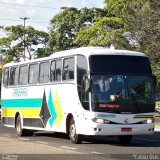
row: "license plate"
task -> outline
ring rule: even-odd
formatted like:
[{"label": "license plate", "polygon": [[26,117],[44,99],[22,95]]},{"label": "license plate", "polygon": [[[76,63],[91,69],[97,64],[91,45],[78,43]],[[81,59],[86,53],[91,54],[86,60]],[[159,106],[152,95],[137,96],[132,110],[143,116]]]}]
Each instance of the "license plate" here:
[{"label": "license plate", "polygon": [[121,132],[132,132],[132,128],[121,128]]}]

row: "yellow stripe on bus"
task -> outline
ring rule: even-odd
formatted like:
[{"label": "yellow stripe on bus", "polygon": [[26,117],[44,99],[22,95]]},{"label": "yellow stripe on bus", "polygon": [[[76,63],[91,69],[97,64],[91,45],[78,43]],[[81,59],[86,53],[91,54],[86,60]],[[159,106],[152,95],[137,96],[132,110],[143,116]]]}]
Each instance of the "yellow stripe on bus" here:
[{"label": "yellow stripe on bus", "polygon": [[55,108],[57,115],[57,117],[55,121],[56,126],[58,127],[61,120],[62,120],[63,116],[62,110],[60,104],[58,94],[58,90],[56,90],[55,101],[54,102]]},{"label": "yellow stripe on bus", "polygon": [[19,109],[15,108],[2,108],[2,116],[7,117],[5,116],[10,117],[14,117],[17,111],[20,111],[24,118],[25,117],[30,117],[39,118],[39,116],[40,108],[17,108]]},{"label": "yellow stripe on bus", "polygon": [[153,116],[136,116],[133,118],[153,118]]}]

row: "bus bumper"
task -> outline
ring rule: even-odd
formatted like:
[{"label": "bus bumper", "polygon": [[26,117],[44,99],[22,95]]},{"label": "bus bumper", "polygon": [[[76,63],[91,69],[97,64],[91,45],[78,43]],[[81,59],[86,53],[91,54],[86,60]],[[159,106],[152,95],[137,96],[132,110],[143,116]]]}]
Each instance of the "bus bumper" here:
[{"label": "bus bumper", "polygon": [[127,125],[115,124],[94,124],[92,123],[91,127],[88,127],[87,132],[83,133],[86,135],[99,135],[106,136],[104,135],[108,136],[107,135],[111,136],[116,135],[141,135],[152,134],[154,133],[154,129],[155,125],[154,123],[150,124],[133,124]]}]

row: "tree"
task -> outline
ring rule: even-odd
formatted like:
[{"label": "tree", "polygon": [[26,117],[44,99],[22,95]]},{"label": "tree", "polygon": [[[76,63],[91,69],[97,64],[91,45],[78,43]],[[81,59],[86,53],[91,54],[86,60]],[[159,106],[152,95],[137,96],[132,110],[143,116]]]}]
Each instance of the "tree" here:
[{"label": "tree", "polygon": [[54,51],[50,48],[47,47],[43,48],[39,48],[35,51],[36,53],[37,58],[40,58],[50,56],[53,52]]},{"label": "tree", "polygon": [[[110,44],[114,45],[115,48],[124,49],[132,49],[130,45],[130,41],[128,39],[125,35],[124,26],[125,24],[122,18],[118,16],[115,16],[114,11],[118,4],[119,8],[117,9],[116,10],[116,14],[118,11],[119,15],[125,8],[125,7],[124,3],[118,3],[123,0],[117,0],[113,1],[111,0],[107,0],[110,2],[108,3],[107,1],[105,12],[107,14],[100,18],[95,18],[94,21],[93,25],[90,26],[79,31],[75,40],[75,42],[79,44],[79,46],[104,46],[108,47],[112,45]],[[112,13],[109,12],[112,11]],[[109,8],[110,10],[107,9]]]},{"label": "tree", "polygon": [[105,46],[109,47],[112,45],[117,48],[126,49],[130,49],[130,47],[129,42],[125,36],[123,36],[123,30],[122,28],[123,24],[121,18],[111,17],[102,17],[104,18],[100,18],[96,19],[96,22],[91,26],[87,28],[82,29],[78,34],[76,39],[75,40],[76,43],[80,45],[78,46]]},{"label": "tree", "polygon": [[75,8],[69,8],[65,7],[62,11],[51,19],[51,24],[49,40],[49,47],[53,49],[53,51],[57,51],[64,50],[76,47],[79,45],[76,43],[74,43],[74,40],[76,36],[77,32],[79,32],[80,29],[90,26],[92,24],[95,17],[101,17],[105,15],[105,11],[101,9],[94,8],[90,9],[84,8],[79,10]]},{"label": "tree", "polygon": [[[6,27],[2,26],[0,28],[2,30],[6,33],[6,36],[1,38],[0,39],[0,44],[1,50],[0,48],[1,53],[5,56],[5,61],[8,62],[13,60],[15,61],[19,61],[22,59],[24,60],[29,59],[29,60],[33,58],[34,57],[34,53],[38,45],[42,45],[44,47],[46,46],[48,39],[48,35],[46,32],[42,31],[35,30],[32,26],[31,28],[30,26],[25,28],[21,25],[16,25],[18,26],[10,26]],[[25,55],[24,52],[24,43],[25,45]],[[24,33],[25,35],[25,40],[24,37]]]}]

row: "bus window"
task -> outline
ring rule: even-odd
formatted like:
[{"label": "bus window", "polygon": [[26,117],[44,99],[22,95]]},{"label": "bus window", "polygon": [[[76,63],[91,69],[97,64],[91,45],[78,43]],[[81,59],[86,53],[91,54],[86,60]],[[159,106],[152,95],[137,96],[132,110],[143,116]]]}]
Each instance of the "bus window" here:
[{"label": "bus window", "polygon": [[50,63],[48,62],[44,62],[40,63],[40,68],[39,81],[41,83],[48,83],[49,81],[50,67]]},{"label": "bus window", "polygon": [[88,92],[85,91],[83,85],[83,81],[84,77],[87,73],[88,68],[87,65],[87,61],[85,57],[80,55],[78,55],[77,58],[77,82],[78,92],[79,98],[81,102],[83,107],[88,110],[89,110],[89,97]]},{"label": "bus window", "polygon": [[56,63],[57,62],[53,61],[51,63],[51,69],[50,78],[51,82],[55,81],[55,75],[56,71],[55,73],[56,69],[55,66],[56,68]]},{"label": "bus window", "polygon": [[8,86],[9,74],[9,69],[7,68],[6,67],[3,71],[3,84],[4,86]]},{"label": "bus window", "polygon": [[19,84],[22,85],[26,85],[28,81],[28,65],[24,65],[26,66],[20,66],[19,80]]},{"label": "bus window", "polygon": [[18,67],[11,67],[10,70],[10,80],[9,85],[17,85],[18,83],[19,69]]},{"label": "bus window", "polygon": [[56,75],[55,79],[56,77],[55,81],[61,81],[61,76],[62,64],[62,60],[56,60]]},{"label": "bus window", "polygon": [[73,56],[72,58],[68,58],[64,59],[63,68],[63,80],[70,80],[74,79],[74,61],[75,63]]},{"label": "bus window", "polygon": [[38,82],[39,71],[39,67],[38,63],[36,64],[31,64],[29,68],[29,84],[37,84]]}]

